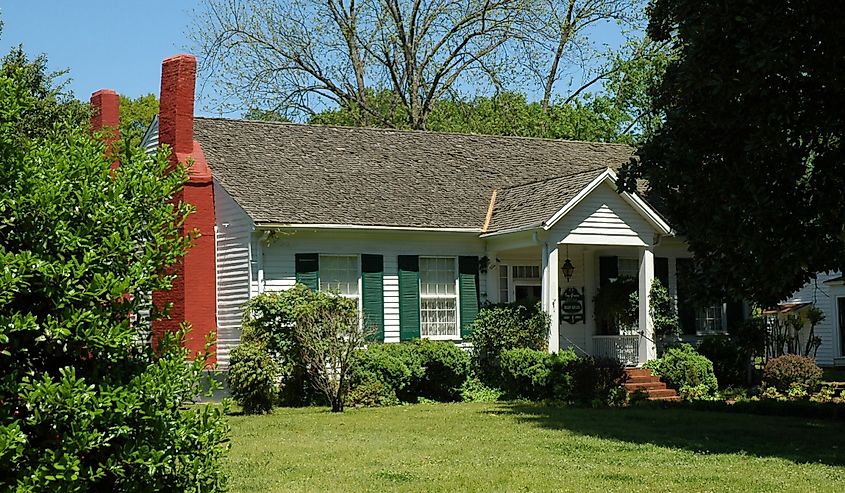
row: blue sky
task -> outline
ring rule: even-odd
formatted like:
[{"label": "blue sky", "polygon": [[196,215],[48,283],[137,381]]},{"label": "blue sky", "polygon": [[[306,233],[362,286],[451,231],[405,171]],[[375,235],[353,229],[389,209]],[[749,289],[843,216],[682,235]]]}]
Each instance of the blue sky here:
[{"label": "blue sky", "polygon": [[[30,56],[46,53],[51,70],[69,69],[70,88],[78,99],[87,100],[92,92],[102,88],[108,88],[130,97],[160,92],[160,65],[163,58],[189,50],[185,32],[191,22],[193,9],[202,9],[202,0],[146,0],[142,1],[100,0],[61,1],[57,0],[0,0],[0,18],[4,23],[0,45],[0,55],[7,53],[11,47],[22,44]],[[604,28],[594,32],[594,43],[617,45],[622,41],[615,29]],[[201,100],[196,107],[197,114],[210,115]]]},{"label": "blue sky", "polygon": [[86,100],[96,89],[109,88],[131,97],[135,97],[152,92],[158,94],[160,84],[160,65],[163,58],[186,50],[187,41],[183,35],[191,17],[191,11],[201,3],[196,0],[106,1],[100,0],[63,1],[53,0],[0,0],[0,18],[4,23],[0,47],[0,53],[5,54],[12,47],[22,43],[27,53],[33,56],[46,52],[51,70],[70,69],[71,88],[76,97]]}]

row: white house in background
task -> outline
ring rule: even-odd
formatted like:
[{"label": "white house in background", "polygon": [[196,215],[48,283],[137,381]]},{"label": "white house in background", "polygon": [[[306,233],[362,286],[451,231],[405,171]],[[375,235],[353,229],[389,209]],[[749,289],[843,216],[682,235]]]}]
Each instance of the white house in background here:
[{"label": "white house in background", "polygon": [[[807,307],[814,305],[825,314],[825,319],[819,323],[815,329],[816,335],[821,338],[821,345],[816,356],[817,364],[824,366],[845,366],[845,279],[840,271],[831,273],[819,273],[816,279],[808,283],[782,303],[779,307],[781,313],[792,313],[803,317]],[[802,330],[801,337],[802,343],[806,343],[807,329]]]},{"label": "white house in background", "polygon": [[[656,356],[653,331],[647,311],[651,281],[657,276],[678,299],[686,334],[724,333],[731,317],[743,317],[742,305],[723,304],[697,308],[685,298],[676,273],[687,265],[690,255],[684,243],[648,201],[638,194],[617,193],[615,170],[630,159],[633,149],[624,145],[543,139],[308,125],[193,117],[194,58],[185,54],[166,60],[163,65],[160,125],[148,131],[148,144],[165,143],[176,149],[180,162],[194,162],[193,169],[213,176],[209,182],[189,183],[191,196],[211,198],[213,209],[199,207],[195,226],[214,246],[189,252],[180,285],[165,297],[183,309],[198,335],[217,329],[217,362],[225,368],[229,350],[239,342],[243,303],[262,292],[287,289],[299,281],[316,289],[333,289],[356,299],[367,320],[377,325],[385,343],[419,337],[463,342],[481,303],[538,299],[551,317],[550,351],[570,347],[581,353],[616,357],[634,366]],[[593,300],[598,288],[625,275],[637,279],[639,290],[639,327],[628,333],[605,334],[593,315]],[[199,305],[210,308],[188,314],[188,308]],[[214,277],[214,285],[199,280]]]}]

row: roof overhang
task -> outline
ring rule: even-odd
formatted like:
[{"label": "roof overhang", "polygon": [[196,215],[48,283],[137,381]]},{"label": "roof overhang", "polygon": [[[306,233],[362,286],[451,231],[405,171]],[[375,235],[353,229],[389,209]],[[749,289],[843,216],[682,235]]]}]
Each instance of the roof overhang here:
[{"label": "roof overhang", "polygon": [[370,231],[395,231],[399,232],[404,231],[425,232],[458,233],[478,235],[482,230],[478,228],[430,227],[399,226],[377,225],[347,224],[294,223],[256,222],[257,229],[267,230],[296,229],[327,230],[347,230]]},{"label": "roof overhang", "polygon": [[[531,224],[515,228],[506,229],[482,234],[481,238],[490,237],[538,229],[542,229],[547,231],[553,227],[591,193],[602,184],[607,182],[614,190],[618,191],[617,183],[618,177],[612,169],[607,168],[582,189],[576,196],[571,199],[549,219],[540,223]],[[660,233],[666,235],[674,236],[674,231],[658,212],[654,209],[636,193],[621,192],[619,195],[633,208],[653,227]]]}]

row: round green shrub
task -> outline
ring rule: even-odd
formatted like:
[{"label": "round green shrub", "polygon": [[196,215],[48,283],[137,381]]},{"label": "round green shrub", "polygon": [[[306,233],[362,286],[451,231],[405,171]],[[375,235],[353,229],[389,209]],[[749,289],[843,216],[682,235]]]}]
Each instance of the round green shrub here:
[{"label": "round green shrub", "polygon": [[810,392],[816,389],[822,377],[822,372],[813,359],[795,354],[788,354],[769,360],[764,369],[763,382],[768,387],[772,387],[781,392],[787,392],[792,387],[799,387]]},{"label": "round green shrub", "polygon": [[473,344],[471,356],[473,371],[488,385],[497,386],[500,374],[499,365],[499,356],[504,350],[516,348],[526,348],[542,351],[547,351],[549,324],[549,316],[541,309],[539,304],[529,306],[522,304],[501,304],[485,306],[481,309],[471,327],[471,335],[468,340]]},{"label": "round green shrub", "polygon": [[244,343],[234,348],[230,354],[230,366],[227,378],[228,387],[234,400],[241,406],[246,414],[259,414],[271,412],[279,392],[279,366],[263,346],[257,343]]},{"label": "round green shrub", "polygon": [[350,388],[346,396],[346,405],[354,407],[377,407],[397,405],[400,403],[395,392],[391,387],[380,381],[372,380],[368,380],[360,383]]},{"label": "round green shrub", "polygon": [[424,370],[419,379],[412,380],[410,388],[420,397],[442,402],[460,401],[461,397],[460,390],[462,385],[467,379],[469,375],[470,359],[468,353],[451,342],[422,339],[413,341],[409,345],[417,357]]},{"label": "round green shrub", "polygon": [[544,351],[540,351],[528,348],[515,348],[503,351],[500,356],[501,380],[501,388],[509,398],[521,398],[535,400],[540,400],[549,397],[549,378],[551,373],[550,354]]},{"label": "round green shrub", "polygon": [[699,353],[688,343],[668,349],[661,358],[649,361],[643,366],[649,369],[667,383],[668,386],[678,390],[689,389],[689,396],[707,396],[714,395],[718,390],[718,381],[714,372],[713,363],[707,358]]}]

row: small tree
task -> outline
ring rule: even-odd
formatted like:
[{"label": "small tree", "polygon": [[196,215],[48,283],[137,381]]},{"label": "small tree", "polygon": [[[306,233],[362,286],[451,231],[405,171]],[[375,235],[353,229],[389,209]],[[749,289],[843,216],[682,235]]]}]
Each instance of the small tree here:
[{"label": "small tree", "polygon": [[301,348],[302,359],[308,370],[312,385],[324,394],[329,402],[332,412],[343,412],[346,393],[349,388],[349,377],[355,361],[353,357],[356,349],[364,346],[376,330],[367,324],[361,326],[355,302],[350,299],[328,293],[319,292],[314,294],[314,302],[303,309],[297,316],[295,334]]}]

